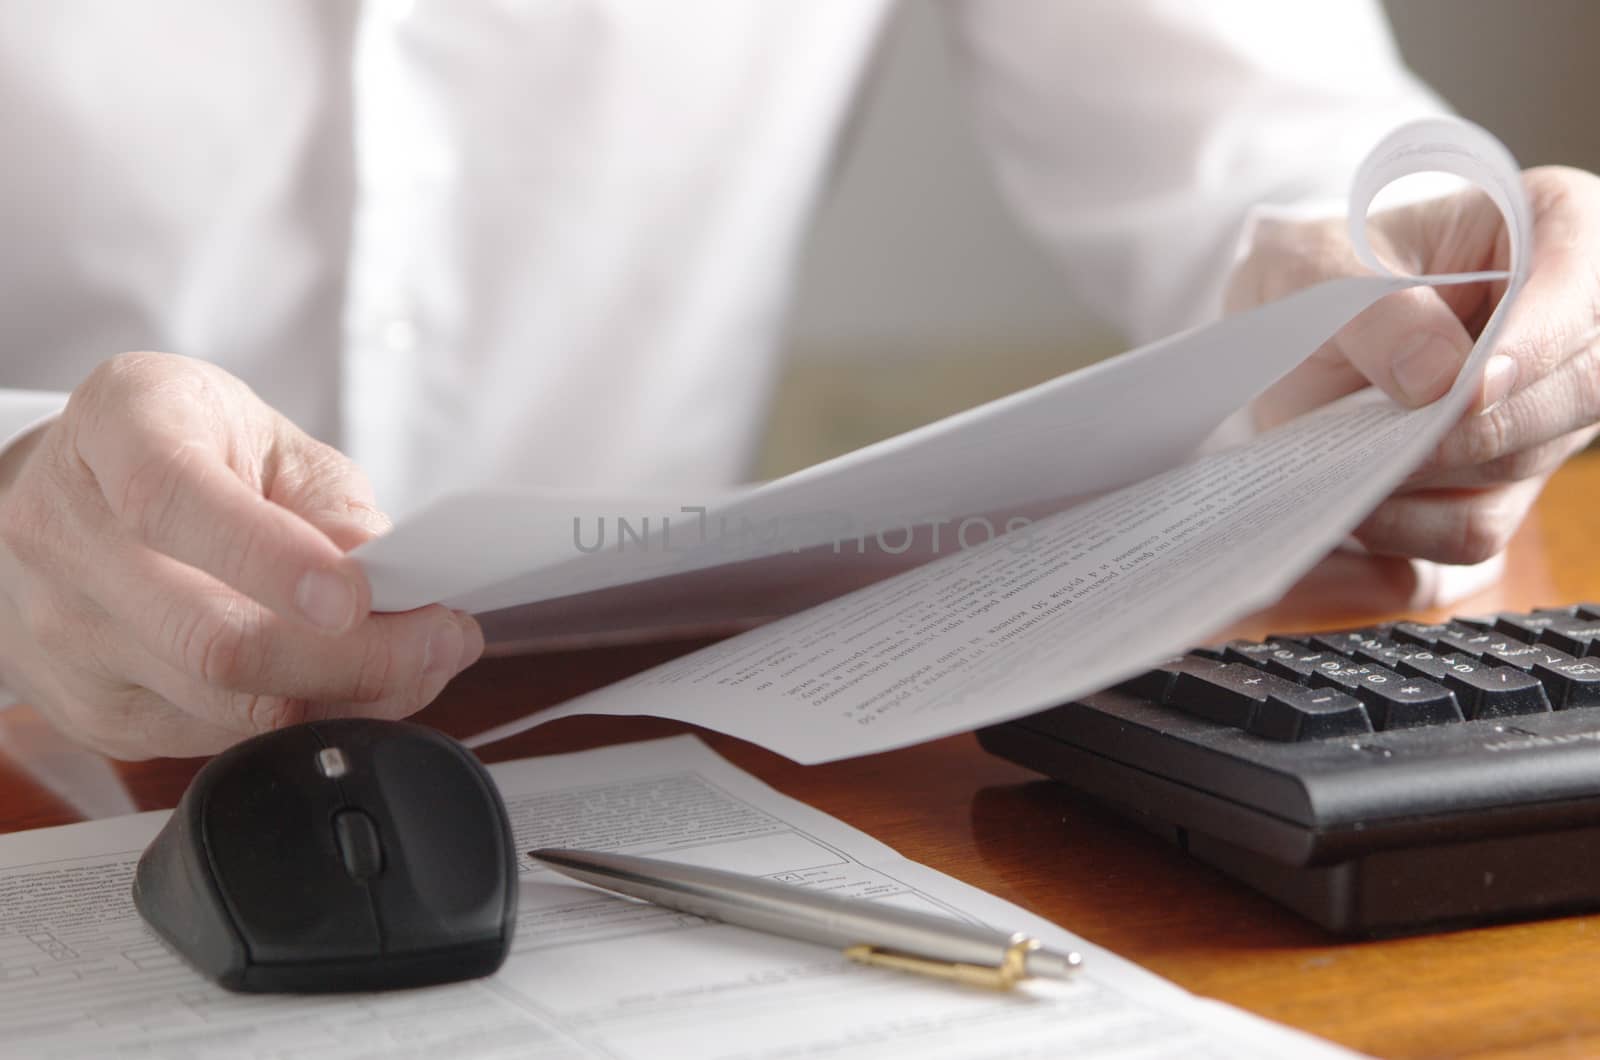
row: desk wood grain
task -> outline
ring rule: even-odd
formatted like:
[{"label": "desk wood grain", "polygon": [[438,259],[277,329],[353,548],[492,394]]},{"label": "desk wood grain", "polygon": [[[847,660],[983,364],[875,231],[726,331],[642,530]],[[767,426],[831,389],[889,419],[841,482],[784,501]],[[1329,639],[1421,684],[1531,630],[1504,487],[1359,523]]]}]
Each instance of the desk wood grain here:
[{"label": "desk wood grain", "polygon": [[[716,733],[701,733],[716,750],[775,787],[865,830],[913,858],[1049,917],[1195,991],[1383,1057],[1600,1057],[1600,915],[1504,925],[1416,938],[1354,942],[1340,940],[1023,769],[984,754],[970,735],[825,766],[802,767],[762,749]],[[1504,583],[1455,609],[1465,613],[1600,599],[1600,554],[1591,525],[1600,478],[1600,458],[1586,455],[1559,472],[1512,548]],[[704,643],[680,642],[485,661],[463,675],[421,718],[459,736],[624,676]],[[545,754],[690,731],[690,727],[656,719],[575,718],[550,724],[490,749],[489,760]],[[76,815],[0,757],[0,832],[67,823]],[[160,760],[117,767],[140,808],[171,807],[199,764],[193,761]],[[1354,625],[1390,616],[1354,609],[1311,616],[1269,612],[1242,627],[1252,635],[1273,628]]]}]

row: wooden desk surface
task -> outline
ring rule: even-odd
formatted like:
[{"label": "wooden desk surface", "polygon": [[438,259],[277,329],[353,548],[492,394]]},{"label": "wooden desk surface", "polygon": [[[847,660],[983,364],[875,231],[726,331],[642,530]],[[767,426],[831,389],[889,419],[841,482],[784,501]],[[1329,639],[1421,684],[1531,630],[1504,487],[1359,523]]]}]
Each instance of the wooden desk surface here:
[{"label": "wooden desk surface", "polygon": [[[731,737],[704,733],[713,748],[781,790],[870,833],[916,859],[1037,912],[1191,989],[1373,1054],[1400,1057],[1600,1056],[1600,915],[1500,926],[1418,938],[1372,942],[1343,942],[1023,769],[984,754],[970,735],[826,766],[804,767]],[[1600,482],[1600,456],[1577,459],[1558,475],[1512,548],[1508,576],[1501,586],[1456,608],[1461,614],[1600,599],[1600,553],[1589,521]],[[460,677],[422,719],[460,736],[542,703],[553,703],[697,646],[679,643],[485,661]],[[683,732],[690,727],[654,719],[579,718],[553,723],[490,749],[489,760],[537,755]],[[71,822],[75,814],[0,758],[0,832]],[[117,767],[141,809],[174,805],[199,762],[164,760]],[[1323,614],[1303,627],[1356,625],[1383,615]],[[1245,629],[1257,634],[1285,619],[1269,614]]]}]

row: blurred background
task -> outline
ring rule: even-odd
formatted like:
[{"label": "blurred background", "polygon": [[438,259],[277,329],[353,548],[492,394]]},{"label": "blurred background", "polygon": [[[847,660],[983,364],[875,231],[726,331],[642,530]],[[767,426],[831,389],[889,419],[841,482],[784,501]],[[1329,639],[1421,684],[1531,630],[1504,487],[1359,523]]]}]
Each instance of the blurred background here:
[{"label": "blurred background", "polygon": [[[807,246],[788,334],[789,360],[758,469],[761,478],[784,473],[1067,371],[1124,349],[1127,344],[1069,297],[1050,260],[1008,213],[990,179],[952,70],[936,4],[903,4],[857,129],[857,134]],[[1590,0],[1391,0],[1386,4],[1405,60],[1461,113],[1497,133],[1524,165],[1563,163],[1600,171],[1600,128],[1591,115],[1600,84],[1593,44],[1600,40],[1600,4]]]}]

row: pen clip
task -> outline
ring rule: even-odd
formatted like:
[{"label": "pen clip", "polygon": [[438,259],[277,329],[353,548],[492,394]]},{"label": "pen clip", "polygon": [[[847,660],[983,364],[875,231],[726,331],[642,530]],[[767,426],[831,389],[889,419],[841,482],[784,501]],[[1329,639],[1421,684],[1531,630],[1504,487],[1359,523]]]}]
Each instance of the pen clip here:
[{"label": "pen clip", "polygon": [[999,966],[983,965],[926,958],[864,944],[853,945],[843,951],[847,957],[860,963],[890,968],[983,987],[1002,990],[1011,989],[1018,982],[1028,977],[1027,955],[1042,946],[1039,940],[1019,936],[1004,950]]}]

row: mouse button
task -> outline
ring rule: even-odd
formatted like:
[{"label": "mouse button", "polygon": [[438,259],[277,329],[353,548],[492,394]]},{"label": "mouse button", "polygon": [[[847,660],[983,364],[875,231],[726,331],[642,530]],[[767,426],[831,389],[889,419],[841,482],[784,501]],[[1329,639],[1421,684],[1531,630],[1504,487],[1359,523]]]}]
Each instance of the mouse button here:
[{"label": "mouse button", "polygon": [[338,786],[315,772],[316,742],[306,733],[286,730],[273,736],[284,738],[236,761],[217,778],[206,796],[202,816],[212,873],[254,963],[280,963],[370,955],[380,951],[380,939],[367,889],[345,873],[330,821],[342,802]]},{"label": "mouse button", "polygon": [[369,881],[389,953],[422,950],[504,935],[515,868],[507,837],[504,812],[488,776],[468,752],[437,738],[385,742],[374,749],[372,762],[375,778],[388,795],[385,801],[372,809],[383,837],[387,871]]},{"label": "mouse button", "polygon": [[376,824],[369,815],[358,809],[345,809],[336,813],[333,820],[335,838],[346,870],[353,879],[363,880],[382,872],[383,864],[382,847]]}]

